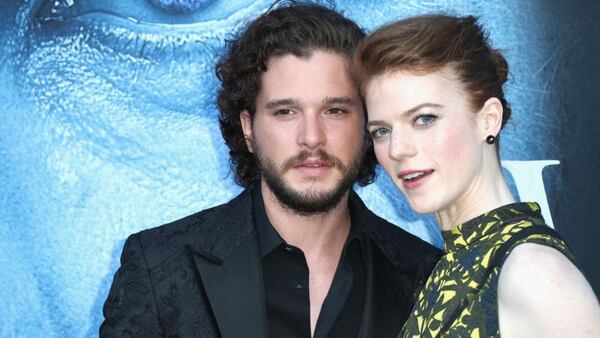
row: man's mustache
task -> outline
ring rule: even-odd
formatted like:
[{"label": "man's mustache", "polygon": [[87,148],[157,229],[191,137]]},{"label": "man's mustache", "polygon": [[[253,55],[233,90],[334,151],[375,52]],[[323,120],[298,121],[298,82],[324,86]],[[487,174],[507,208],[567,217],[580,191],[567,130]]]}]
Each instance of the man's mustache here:
[{"label": "man's mustache", "polygon": [[323,149],[319,149],[315,151],[304,150],[292,157],[287,158],[284,162],[282,166],[282,172],[284,173],[291,169],[300,165],[308,159],[311,158],[317,158],[321,161],[325,162],[329,166],[334,167],[338,169],[342,172],[347,172],[347,167],[339,158],[335,156],[330,154]]}]

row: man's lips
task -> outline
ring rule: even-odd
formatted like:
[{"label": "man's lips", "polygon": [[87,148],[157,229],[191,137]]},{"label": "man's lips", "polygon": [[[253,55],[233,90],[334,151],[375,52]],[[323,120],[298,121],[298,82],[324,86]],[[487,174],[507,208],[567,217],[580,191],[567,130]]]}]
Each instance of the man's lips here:
[{"label": "man's lips", "polygon": [[320,149],[312,152],[306,151],[301,151],[298,155],[285,160],[282,166],[282,172],[284,173],[291,169],[300,170],[310,175],[314,175],[320,172],[324,173],[325,172],[332,168],[336,168],[342,172],[346,172],[347,169],[340,159],[335,156],[328,154],[324,149]]},{"label": "man's lips", "polygon": [[331,169],[331,165],[329,162],[321,160],[306,160],[308,161],[303,161],[298,164],[295,168],[304,174],[313,177],[319,177],[326,174]]},{"label": "man's lips", "polygon": [[333,166],[333,164],[327,161],[320,159],[308,159],[310,160],[305,160],[298,163],[294,165],[294,169],[298,170],[300,172],[304,175],[311,177],[320,177],[327,174]]},{"label": "man's lips", "polygon": [[301,167],[314,168],[326,167],[330,167],[333,166],[329,162],[322,160],[307,160],[301,162],[294,166],[297,168]]}]

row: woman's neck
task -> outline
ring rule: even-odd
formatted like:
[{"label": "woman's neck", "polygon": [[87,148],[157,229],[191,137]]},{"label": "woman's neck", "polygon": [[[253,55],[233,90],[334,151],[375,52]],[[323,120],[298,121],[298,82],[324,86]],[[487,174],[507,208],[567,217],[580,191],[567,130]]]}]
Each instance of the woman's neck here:
[{"label": "woman's neck", "polygon": [[436,213],[436,217],[442,231],[447,231],[480,215],[507,204],[515,203],[515,200],[502,174],[499,165],[497,169],[487,170],[488,174],[475,178],[465,193],[450,205]]}]

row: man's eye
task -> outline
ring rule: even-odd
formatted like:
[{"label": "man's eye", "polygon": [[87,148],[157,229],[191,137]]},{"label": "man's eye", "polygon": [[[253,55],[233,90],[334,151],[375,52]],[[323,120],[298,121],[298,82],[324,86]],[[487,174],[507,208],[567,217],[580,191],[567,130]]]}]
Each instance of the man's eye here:
[{"label": "man's eye", "polygon": [[339,108],[331,108],[326,111],[330,114],[335,115],[341,115],[346,113],[346,110]]},{"label": "man's eye", "polygon": [[388,128],[382,127],[371,130],[369,133],[372,139],[378,139],[390,134],[391,130]]},{"label": "man's eye", "polygon": [[294,115],[294,111],[290,109],[280,109],[274,112],[275,117],[276,116],[281,117],[288,117]]},{"label": "man's eye", "polygon": [[418,126],[426,126],[431,124],[437,120],[437,116],[433,114],[421,114],[417,116],[416,116],[414,120],[414,124]]}]

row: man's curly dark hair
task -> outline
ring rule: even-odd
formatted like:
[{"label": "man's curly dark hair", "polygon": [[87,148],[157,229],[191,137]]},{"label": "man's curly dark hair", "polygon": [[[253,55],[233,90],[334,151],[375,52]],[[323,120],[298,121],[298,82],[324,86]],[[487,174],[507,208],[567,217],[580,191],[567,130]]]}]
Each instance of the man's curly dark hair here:
[{"label": "man's curly dark hair", "polygon": [[[260,90],[262,73],[266,72],[268,60],[272,57],[290,54],[300,57],[309,57],[314,50],[324,50],[342,54],[350,59],[355,48],[366,34],[357,24],[330,8],[315,3],[279,2],[268,11],[250,23],[230,40],[226,41],[225,53],[216,64],[216,74],[221,83],[217,102],[220,113],[219,118],[220,128],[224,139],[230,150],[230,164],[235,174],[236,183],[247,188],[260,177],[260,172],[254,155],[247,148],[240,120],[240,111],[247,110],[253,118],[255,111],[255,100]],[[356,180],[362,187],[374,181],[376,161],[373,149],[370,143]],[[366,142],[370,141],[365,131]]]}]

